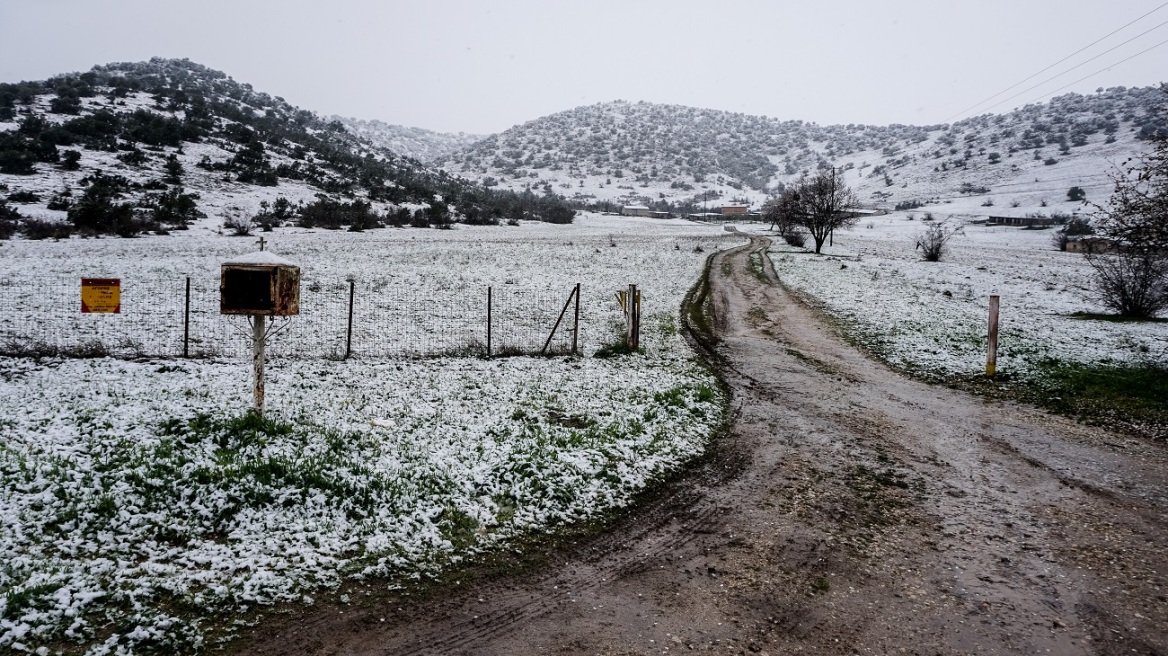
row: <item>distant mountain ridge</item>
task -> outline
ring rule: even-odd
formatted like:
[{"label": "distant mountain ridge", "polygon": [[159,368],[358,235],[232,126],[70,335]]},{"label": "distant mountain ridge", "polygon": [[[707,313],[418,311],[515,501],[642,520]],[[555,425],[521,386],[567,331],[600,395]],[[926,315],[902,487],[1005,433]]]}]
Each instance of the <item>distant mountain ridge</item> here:
[{"label": "distant mountain ridge", "polygon": [[449,156],[442,166],[454,174],[505,188],[559,193],[575,203],[650,204],[697,207],[718,198],[758,204],[796,176],[832,166],[857,171],[853,183],[868,202],[885,207],[923,197],[952,195],[967,190],[1014,184],[1028,177],[1049,177],[1052,171],[1078,170],[1074,163],[1094,162],[1101,171],[1108,159],[1138,152],[1152,132],[1165,129],[1164,115],[1157,113],[1168,97],[1159,87],[1126,88],[1117,87],[1087,95],[1069,94],[1000,115],[984,115],[945,125],[823,125],[684,106],[618,101],[579,107],[533,120],[486,138]]},{"label": "distant mountain ridge", "polygon": [[367,120],[333,115],[328,120],[341,122],[347,130],[376,146],[430,165],[444,161],[452,154],[468,147],[485,137],[478,135],[462,133],[442,133],[420,128],[389,124],[378,120]]}]

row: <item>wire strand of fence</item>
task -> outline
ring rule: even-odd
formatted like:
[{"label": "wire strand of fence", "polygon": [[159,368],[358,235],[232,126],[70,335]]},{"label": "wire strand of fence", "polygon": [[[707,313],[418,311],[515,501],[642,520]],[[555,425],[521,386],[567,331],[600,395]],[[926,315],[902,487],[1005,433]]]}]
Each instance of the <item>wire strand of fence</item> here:
[{"label": "wire strand of fence", "polygon": [[[410,358],[446,355],[488,355],[504,355],[541,353],[558,354],[571,353],[574,342],[579,352],[608,339],[619,319],[619,310],[609,297],[613,290],[583,290],[578,318],[574,307],[568,307],[574,287],[552,288],[505,284],[493,286],[489,311],[486,286],[440,290],[403,288],[386,279],[375,278],[354,280],[338,278],[306,280],[301,289],[300,314],[269,342],[268,353],[271,358]],[[180,357],[185,352],[192,357],[239,358],[250,356],[250,334],[243,317],[219,314],[219,280],[191,277],[189,311],[186,296],[187,277],[121,280],[121,312],[114,314],[81,313],[79,279],[70,277],[8,277],[0,280],[0,353],[11,355],[55,355],[137,357]]]}]

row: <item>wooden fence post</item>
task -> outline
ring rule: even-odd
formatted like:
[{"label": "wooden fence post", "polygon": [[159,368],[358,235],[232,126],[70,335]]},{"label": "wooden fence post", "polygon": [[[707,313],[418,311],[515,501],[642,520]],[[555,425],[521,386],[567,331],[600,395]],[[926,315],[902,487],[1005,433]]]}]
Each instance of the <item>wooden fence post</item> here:
[{"label": "wooden fence post", "polygon": [[492,287],[488,285],[487,296],[487,332],[486,347],[487,357],[490,358],[492,354]]},{"label": "wooden fence post", "polygon": [[626,299],[627,308],[626,315],[627,322],[626,333],[626,343],[630,349],[635,350],[639,348],[640,308],[640,298],[638,289],[636,284],[630,284]]},{"label": "wooden fence post", "polygon": [[999,307],[999,301],[1000,297],[997,295],[990,295],[989,314],[988,337],[986,369],[986,376],[991,377],[995,376],[996,372],[996,362],[998,339]]},{"label": "wooden fence post", "polygon": [[351,354],[351,348],[353,324],[354,299],[355,293],[355,279],[350,279],[349,299],[346,344],[345,354],[344,359],[348,359]]},{"label": "wooden fence post", "polygon": [[190,308],[191,286],[191,279],[187,275],[185,286],[184,330],[183,345],[183,358],[189,357]]}]

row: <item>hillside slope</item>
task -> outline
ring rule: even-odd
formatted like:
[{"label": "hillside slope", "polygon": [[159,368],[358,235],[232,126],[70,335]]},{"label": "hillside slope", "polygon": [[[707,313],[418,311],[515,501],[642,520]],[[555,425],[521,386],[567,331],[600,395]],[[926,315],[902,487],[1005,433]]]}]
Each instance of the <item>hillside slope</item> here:
[{"label": "hillside slope", "polygon": [[541,199],[488,190],[374,144],[321,117],[188,60],[153,59],[148,62],[110,64],[44,81],[0,85],[0,200],[8,203],[0,218],[0,238],[18,229],[31,237],[59,236],[64,229],[129,236],[146,231],[167,231],[195,225],[217,231],[227,222],[258,220],[277,225],[294,220],[300,207],[316,204],[315,224],[327,227],[376,227],[384,222],[449,225],[451,221],[493,222],[504,216],[543,217],[542,210],[557,207],[556,199]]},{"label": "hillside slope", "polygon": [[985,115],[945,125],[921,126],[822,125],[690,107],[617,101],[576,108],[522,124],[450,156],[443,164],[450,172],[504,188],[554,191],[580,203],[670,203],[690,209],[732,200],[757,204],[800,174],[834,166],[844,168],[865,201],[884,208],[915,200],[963,198],[986,187],[998,205],[1018,203],[1020,208],[1041,206],[1042,199],[1058,200],[1072,184],[1084,187],[1097,198],[1110,186],[1106,175],[1111,163],[1143,149],[1143,140],[1165,124],[1155,113],[1168,97],[1158,87],[1114,88],[1089,95],[1069,94],[1000,115]]}]

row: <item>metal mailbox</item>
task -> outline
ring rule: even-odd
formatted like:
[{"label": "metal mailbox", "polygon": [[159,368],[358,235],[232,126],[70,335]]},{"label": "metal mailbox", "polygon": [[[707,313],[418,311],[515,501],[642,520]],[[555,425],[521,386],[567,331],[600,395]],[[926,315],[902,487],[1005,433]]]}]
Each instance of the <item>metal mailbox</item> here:
[{"label": "metal mailbox", "polygon": [[221,314],[273,316],[299,315],[300,268],[294,263],[268,251],[257,251],[223,263],[221,267]]}]

